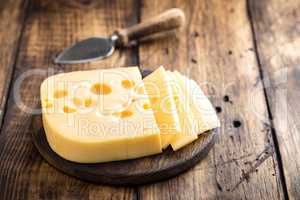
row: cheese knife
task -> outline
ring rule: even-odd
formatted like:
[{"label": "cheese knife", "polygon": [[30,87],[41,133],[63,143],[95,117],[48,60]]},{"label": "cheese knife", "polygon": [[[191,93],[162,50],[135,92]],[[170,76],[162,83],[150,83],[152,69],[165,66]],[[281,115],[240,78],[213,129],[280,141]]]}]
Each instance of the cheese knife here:
[{"label": "cheese knife", "polygon": [[78,42],[66,49],[55,58],[54,62],[58,64],[76,64],[89,62],[97,60],[103,59],[111,55],[114,51],[116,47],[127,47],[132,42],[153,34],[161,32],[168,31],[178,28],[184,24],[185,18],[183,11],[177,8],[167,10],[159,15],[139,24],[134,25],[128,28],[116,30],[110,37],[106,38],[98,37],[94,37],[83,40]]}]

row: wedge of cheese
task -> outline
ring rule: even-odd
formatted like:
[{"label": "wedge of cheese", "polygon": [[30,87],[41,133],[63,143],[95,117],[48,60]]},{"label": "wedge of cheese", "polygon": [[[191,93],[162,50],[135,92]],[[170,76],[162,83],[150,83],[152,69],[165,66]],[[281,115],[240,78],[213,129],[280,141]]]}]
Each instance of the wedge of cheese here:
[{"label": "wedge of cheese", "polygon": [[190,143],[197,139],[198,137],[196,130],[196,129],[193,128],[193,122],[194,118],[193,114],[190,110],[190,106],[189,103],[184,101],[187,98],[184,98],[184,93],[183,89],[180,85],[175,74],[173,72],[167,71],[168,76],[172,79],[172,85],[171,83],[175,103],[177,112],[179,116],[180,126],[181,130],[180,134],[177,134],[171,142],[172,149],[176,151],[177,150]]},{"label": "wedge of cheese", "polygon": [[41,97],[43,117],[43,123],[47,139],[52,149],[63,158],[71,161],[83,163],[94,163],[128,159],[141,157],[158,153],[162,151],[160,134],[148,96],[147,97],[138,67],[131,67],[129,68],[120,68],[105,70],[82,71],[60,74],[49,77],[41,84]]},{"label": "wedge of cheese", "polygon": [[145,86],[147,92],[150,98],[151,105],[154,112],[155,118],[160,130],[161,137],[162,147],[165,148],[170,145],[172,141],[176,135],[181,133],[179,118],[176,108],[172,88],[170,84],[171,80],[164,68],[161,66],[145,78],[143,79]]},{"label": "wedge of cheese", "polygon": [[220,122],[218,118],[214,108],[209,100],[203,92],[198,84],[193,80],[192,80],[181,74],[177,71],[174,72],[174,73],[181,88],[184,93],[185,102],[189,104],[191,112],[193,116],[194,120],[193,127],[198,134],[200,134],[206,131],[216,128],[220,126]]}]

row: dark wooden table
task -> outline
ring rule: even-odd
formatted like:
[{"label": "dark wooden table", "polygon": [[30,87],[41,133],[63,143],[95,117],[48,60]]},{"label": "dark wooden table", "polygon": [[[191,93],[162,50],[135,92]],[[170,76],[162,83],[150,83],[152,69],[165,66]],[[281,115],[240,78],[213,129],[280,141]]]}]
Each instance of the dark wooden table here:
[{"label": "dark wooden table", "polygon": [[[0,6],[0,103],[1,113],[0,154],[0,199],[151,199],[300,199],[300,126],[299,122],[300,72],[300,0],[294,0],[140,0],[102,0],[96,5],[81,9],[52,2],[37,3],[32,1],[14,0],[2,0]],[[28,76],[21,83],[21,94],[22,106],[16,103],[13,90],[25,72],[35,69],[57,69],[65,71],[123,66],[138,65],[145,69],[155,69],[160,64],[169,69],[177,69],[197,80],[212,100],[218,111],[222,124],[221,134],[214,148],[204,160],[191,170],[175,178],[154,184],[135,187],[113,187],[86,183],[58,172],[43,160],[33,145],[30,136],[30,123],[33,115],[25,111],[27,107],[35,107],[39,100],[39,87],[42,80],[47,76],[45,73]],[[170,33],[168,38],[158,38],[115,53],[111,58],[91,64],[66,66],[53,65],[52,58],[65,47],[81,39],[92,36],[108,35],[117,28],[129,26],[172,7],[178,7],[184,10],[188,21],[185,28],[176,33]]]}]

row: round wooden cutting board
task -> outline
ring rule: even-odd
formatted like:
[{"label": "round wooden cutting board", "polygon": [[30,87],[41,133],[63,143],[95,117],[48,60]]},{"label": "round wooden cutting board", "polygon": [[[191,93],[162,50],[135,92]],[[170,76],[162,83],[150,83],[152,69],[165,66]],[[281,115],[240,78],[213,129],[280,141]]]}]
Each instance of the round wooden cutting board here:
[{"label": "round wooden cutting board", "polygon": [[78,178],[82,180],[98,183],[116,185],[135,185],[149,183],[169,178],[179,174],[189,169],[198,163],[202,159],[205,157],[214,144],[217,134],[216,130],[205,133],[199,136],[199,138],[194,142],[175,152],[169,147],[160,154],[136,159],[129,160],[95,164],[82,164],[69,161],[62,158],[53,151],[48,144],[42,124],[41,114],[33,117],[32,126],[32,138],[35,146],[44,159],[53,166],[64,173]]},{"label": "round wooden cutting board", "polygon": [[[197,140],[175,152],[169,147],[160,154],[136,159],[95,164],[83,164],[67,161],[54,152],[48,144],[42,123],[42,115],[34,115],[32,123],[32,139],[36,148],[42,156],[48,163],[64,173],[78,178],[82,180],[97,183],[115,185],[136,185],[149,183],[169,178],[179,174],[193,167],[202,159],[206,156],[214,144],[217,136],[218,131],[216,130],[210,131],[200,135]],[[144,71],[143,74],[145,76],[151,72]]]}]

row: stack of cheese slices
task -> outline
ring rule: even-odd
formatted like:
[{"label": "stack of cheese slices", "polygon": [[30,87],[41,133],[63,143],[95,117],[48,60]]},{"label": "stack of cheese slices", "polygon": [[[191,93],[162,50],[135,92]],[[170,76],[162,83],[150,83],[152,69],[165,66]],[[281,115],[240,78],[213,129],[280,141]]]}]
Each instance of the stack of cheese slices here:
[{"label": "stack of cheese slices", "polygon": [[44,129],[49,144],[54,151],[62,157],[71,161],[83,163],[95,163],[136,158],[159,153],[169,146],[175,151],[196,140],[200,134],[219,126],[219,121],[213,107],[196,82],[177,72],[166,71],[162,66],[143,79],[137,66],[102,70],[84,71],[79,71],[55,75],[48,78],[41,84],[41,97]]}]

